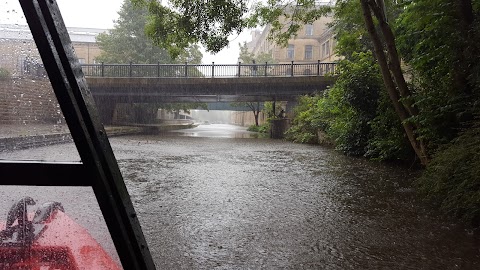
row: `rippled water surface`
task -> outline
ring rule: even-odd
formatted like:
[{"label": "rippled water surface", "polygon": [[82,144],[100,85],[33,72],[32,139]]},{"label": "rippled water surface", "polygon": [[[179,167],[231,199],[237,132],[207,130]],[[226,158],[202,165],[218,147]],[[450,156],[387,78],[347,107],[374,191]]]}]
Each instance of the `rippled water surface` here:
[{"label": "rippled water surface", "polygon": [[[194,129],[159,135],[119,137],[110,139],[158,269],[480,269],[479,245],[473,233],[462,226],[440,220],[419,201],[411,187],[414,173],[398,168],[343,156],[331,149],[315,146],[295,144],[279,140],[249,138],[248,132],[231,126],[212,125]],[[11,154],[34,157],[36,152],[49,152],[53,155],[68,152],[72,145],[59,145]]]}]

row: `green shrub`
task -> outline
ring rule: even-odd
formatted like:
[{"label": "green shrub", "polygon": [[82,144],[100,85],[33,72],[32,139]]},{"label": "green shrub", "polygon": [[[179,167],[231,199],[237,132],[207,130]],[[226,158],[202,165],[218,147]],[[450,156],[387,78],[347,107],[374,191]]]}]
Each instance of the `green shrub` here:
[{"label": "green shrub", "polygon": [[308,143],[313,144],[317,143],[317,130],[325,126],[324,119],[319,114],[318,104],[324,99],[321,95],[316,95],[311,97],[309,96],[303,96],[299,98],[298,103],[294,110],[295,117],[293,118],[291,127],[287,131],[285,134],[287,140],[300,143]]},{"label": "green shrub", "polygon": [[252,132],[267,133],[269,132],[270,127],[269,123],[266,123],[258,126],[254,125],[249,126],[247,130]]},{"label": "green shrub", "polygon": [[253,125],[249,126],[247,130],[253,132],[259,132],[259,131],[261,127],[261,126],[260,126]]},{"label": "green shrub", "polygon": [[295,115],[291,127],[286,134],[286,138],[292,141],[302,143],[319,143],[317,134],[319,130],[325,133],[327,141],[334,144],[336,148],[347,155],[356,156],[364,156],[371,159],[380,160],[410,160],[414,155],[404,133],[402,125],[385,91],[378,67],[370,53],[357,53],[352,55],[350,59],[341,61],[338,67],[341,72],[334,86],[326,90],[323,95],[307,96],[301,97],[295,110]]},{"label": "green shrub", "polygon": [[480,119],[477,123],[445,147],[438,151],[426,169],[423,175],[416,181],[420,192],[437,205],[447,214],[451,216],[455,216],[466,221],[471,221],[476,226],[480,225]]},{"label": "green shrub", "polygon": [[379,104],[377,110],[379,112],[374,119],[369,122],[371,129],[371,136],[369,140],[365,156],[371,159],[381,161],[405,161],[410,162],[415,158],[415,154],[411,148],[399,118],[394,109],[390,100],[387,96],[386,92],[382,92],[379,100]]}]

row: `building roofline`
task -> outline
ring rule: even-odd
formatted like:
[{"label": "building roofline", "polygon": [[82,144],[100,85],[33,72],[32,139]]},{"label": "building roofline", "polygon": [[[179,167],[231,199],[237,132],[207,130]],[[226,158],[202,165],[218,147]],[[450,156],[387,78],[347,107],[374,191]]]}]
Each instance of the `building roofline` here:
[{"label": "building roofline", "polygon": [[[11,24],[0,24],[0,39],[17,40],[33,40],[30,30],[28,25]],[[70,36],[70,39],[74,42],[96,43],[96,36],[101,33],[108,32],[110,29],[103,29],[80,27],[67,27],[67,30]]]}]

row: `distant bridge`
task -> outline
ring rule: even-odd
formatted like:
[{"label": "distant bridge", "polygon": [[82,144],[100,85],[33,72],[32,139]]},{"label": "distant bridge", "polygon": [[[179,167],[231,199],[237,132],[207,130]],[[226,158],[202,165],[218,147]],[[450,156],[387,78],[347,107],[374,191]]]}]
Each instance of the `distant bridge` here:
[{"label": "distant bridge", "polygon": [[90,77],[138,77],[161,78],[184,77],[182,78],[209,77],[213,78],[224,77],[255,77],[259,76],[272,77],[316,76],[322,76],[335,73],[336,63],[324,63],[319,61],[315,62],[303,62],[297,63],[293,61],[289,63],[275,64],[270,63],[244,64],[240,62],[236,64],[215,64],[213,61],[212,64],[191,64],[187,63],[181,64],[136,64],[132,63],[124,64],[82,64],[81,66],[85,76]]},{"label": "distant bridge", "polygon": [[296,63],[292,62],[287,64],[239,64],[220,65],[186,64],[106,64],[82,65],[82,69],[87,79],[88,85],[104,117],[104,122],[109,122],[112,116],[117,103],[163,103],[186,102],[234,102],[295,101],[298,96],[323,91],[334,83],[336,72],[336,64],[316,62],[310,63]]},{"label": "distant bridge", "polygon": [[300,95],[323,91],[334,82],[336,63],[322,63],[318,61],[313,63],[263,64],[231,64],[227,65],[179,64],[106,64],[82,65],[82,69],[86,77],[90,89],[94,97],[124,103],[189,102],[222,102],[245,101],[271,101],[278,100],[287,101],[294,100]]}]

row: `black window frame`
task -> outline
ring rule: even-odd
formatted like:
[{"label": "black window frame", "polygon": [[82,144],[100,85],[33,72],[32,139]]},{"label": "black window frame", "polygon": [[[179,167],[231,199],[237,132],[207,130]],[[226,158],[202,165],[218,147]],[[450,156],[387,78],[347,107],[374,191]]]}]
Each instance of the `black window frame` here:
[{"label": "black window frame", "polygon": [[78,60],[75,55],[72,44],[56,1],[46,0],[19,0],[21,6],[61,109],[63,113],[82,162],[65,162],[13,161],[1,160],[0,165],[1,185],[30,186],[88,186],[92,187],[124,269],[156,269],[146,242],[139,222],[103,126],[101,122],[92,96],[89,90]]}]

